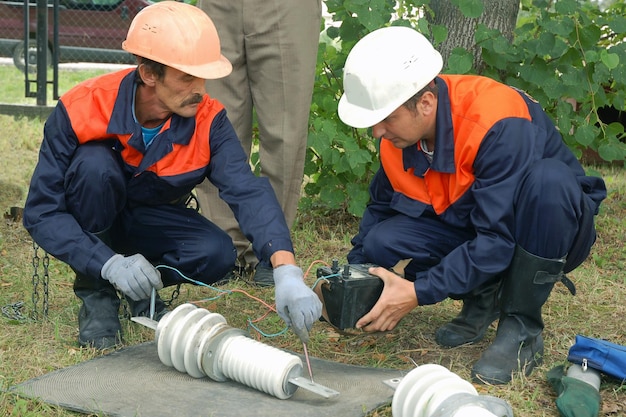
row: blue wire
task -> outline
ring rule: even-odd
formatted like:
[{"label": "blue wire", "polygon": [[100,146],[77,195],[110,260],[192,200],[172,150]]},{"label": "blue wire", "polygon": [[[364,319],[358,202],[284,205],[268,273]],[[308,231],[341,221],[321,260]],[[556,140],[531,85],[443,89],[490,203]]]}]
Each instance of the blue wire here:
[{"label": "blue wire", "polygon": [[[158,265],[154,268],[160,269],[163,268],[172,270],[177,273],[183,278],[190,282],[200,286],[206,287],[215,291],[220,292],[220,294],[214,297],[208,298],[203,299],[202,301],[211,301],[215,300],[219,298],[225,294],[230,294],[234,293],[230,290],[224,290],[210,285],[200,281],[195,280],[185,275],[177,269],[168,265]],[[248,327],[252,328],[260,334],[265,337],[269,338],[278,336],[283,334],[288,331],[289,327],[287,326],[277,333],[269,334],[264,332],[254,324],[250,318],[247,318]],[[312,288],[314,288],[317,283],[321,278],[316,281]]]}]

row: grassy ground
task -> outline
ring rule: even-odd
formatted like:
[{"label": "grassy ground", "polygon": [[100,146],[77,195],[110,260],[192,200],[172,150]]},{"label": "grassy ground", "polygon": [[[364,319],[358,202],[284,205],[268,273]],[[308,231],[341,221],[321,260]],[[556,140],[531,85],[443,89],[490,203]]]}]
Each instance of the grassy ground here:
[{"label": "grassy ground", "polygon": [[[24,302],[21,312],[27,319],[11,319],[0,315],[0,389],[4,390],[21,382],[102,355],[94,350],[77,348],[77,315],[79,304],[72,291],[73,275],[67,266],[53,258],[49,260],[48,318],[42,318],[45,272],[43,254],[40,250],[35,263],[32,242],[20,223],[19,212],[11,214],[11,207],[23,207],[29,181],[36,159],[43,124],[39,121],[0,116],[0,210],[4,215],[0,222],[0,307],[8,307]],[[624,247],[626,232],[626,170],[612,167],[594,167],[606,179],[609,195],[596,219],[599,235],[590,257],[582,266],[569,275],[578,288],[578,295],[573,298],[561,284],[557,285],[544,309],[545,329],[545,362],[528,377],[519,377],[506,386],[476,386],[479,392],[505,399],[514,408],[516,417],[558,416],[554,393],[546,381],[546,372],[557,365],[566,363],[567,352],[576,334],[604,338],[626,346],[623,320],[626,315],[626,251]],[[440,348],[434,341],[434,330],[456,315],[461,306],[460,302],[448,300],[438,305],[420,307],[407,316],[394,331],[378,334],[340,334],[325,323],[318,322],[312,331],[309,351],[312,356],[343,363],[376,367],[410,370],[414,364],[439,363],[468,380],[472,364],[495,336],[495,326],[489,329],[486,339],[476,345],[449,349]],[[222,314],[232,327],[247,328],[250,319],[266,334],[279,333],[283,325],[274,313],[267,315],[268,307],[251,297],[257,297],[269,304],[273,303],[273,289],[254,288],[241,278],[220,288],[240,291],[214,298],[219,293],[208,288],[183,286],[173,306],[189,301]],[[350,238],[357,230],[357,219],[343,215],[325,216],[301,212],[293,232],[297,255],[303,269],[308,270],[307,282],[312,285],[317,267],[336,258],[345,263]],[[77,414],[37,401],[0,392],[0,416],[72,416]],[[626,385],[604,377],[601,389],[602,403],[601,416],[626,416]],[[152,340],[153,332],[124,318],[122,322],[126,346]],[[265,343],[301,352],[297,338],[289,332],[275,337],[263,337],[252,328],[251,333]],[[390,406],[385,406],[369,414],[378,417],[391,416]],[[38,320],[29,319],[33,311],[33,297],[37,301]],[[171,288],[159,292],[164,299],[171,298]],[[37,298],[33,296],[33,282],[37,283]],[[38,266],[34,276],[34,263]]]}]

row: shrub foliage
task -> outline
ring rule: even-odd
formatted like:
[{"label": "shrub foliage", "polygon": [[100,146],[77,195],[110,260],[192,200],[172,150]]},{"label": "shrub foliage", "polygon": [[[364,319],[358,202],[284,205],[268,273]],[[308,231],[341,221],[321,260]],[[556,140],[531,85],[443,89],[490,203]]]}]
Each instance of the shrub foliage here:
[{"label": "shrub foliage", "polygon": [[[626,89],[626,5],[619,1],[603,10],[595,2],[571,0],[522,0],[517,25],[511,41],[502,33],[479,24],[475,28],[475,43],[481,47],[484,64],[481,74],[524,90],[539,101],[555,122],[568,146],[580,157],[585,150],[591,151],[605,161],[626,162],[626,146],[623,124],[601,116],[606,109],[624,110]],[[428,0],[325,0],[326,6],[333,19],[323,33],[319,51],[317,74],[313,99],[305,175],[305,194],[301,201],[303,208],[319,208],[330,211],[343,210],[360,217],[368,200],[367,186],[379,165],[376,143],[369,129],[354,129],[342,124],[337,115],[337,104],[342,92],[342,70],[348,53],[356,42],[366,34],[378,28],[390,25],[412,26],[424,34],[437,45],[447,38],[449,28],[435,25]],[[479,73],[472,65],[474,60],[471,52],[457,47],[444,65],[444,73]],[[485,12],[482,0],[452,0],[466,17],[476,17]]]}]

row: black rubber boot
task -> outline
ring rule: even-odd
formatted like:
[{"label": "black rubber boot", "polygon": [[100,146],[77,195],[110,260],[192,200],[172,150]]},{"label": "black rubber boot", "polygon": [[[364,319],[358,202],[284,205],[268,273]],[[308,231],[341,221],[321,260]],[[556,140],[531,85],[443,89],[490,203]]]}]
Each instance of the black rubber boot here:
[{"label": "black rubber boot", "polygon": [[253,282],[258,286],[265,287],[269,287],[274,286],[273,271],[272,267],[270,266],[263,265],[260,263],[256,266],[253,278]]},{"label": "black rubber boot", "polygon": [[[81,347],[93,347],[99,350],[109,349],[121,344],[121,326],[118,313],[120,305],[120,300],[116,291],[112,284],[98,276],[94,277],[76,273],[76,278],[74,284],[74,291],[77,297],[81,299],[83,303],[79,311],[78,319],[79,327],[79,333],[78,342]],[[94,234],[103,242],[110,246],[111,240],[109,229]]]},{"label": "black rubber boot", "polygon": [[471,374],[474,382],[497,385],[509,383],[514,373],[522,372],[528,376],[534,368],[543,362],[543,341],[541,334],[544,326],[541,311],[543,305],[547,300],[554,285],[562,277],[565,259],[546,259],[531,254],[518,246],[511,264],[504,278],[501,300],[501,310],[500,319],[495,340],[485,351],[473,367]]},{"label": "black rubber boot", "polygon": [[463,306],[461,312],[450,322],[437,329],[435,336],[435,340],[440,346],[447,347],[455,347],[465,344],[479,342],[484,336],[487,329],[499,316],[499,304],[498,295],[501,278],[497,277],[480,286],[462,297],[463,301]]},{"label": "black rubber boot", "polygon": [[[136,301],[131,299],[130,297],[125,297],[129,307],[131,317],[150,317],[150,304],[151,300],[150,298]],[[155,307],[153,320],[159,321],[165,314],[169,311],[157,292],[155,302]]]},{"label": "black rubber boot", "polygon": [[118,314],[120,300],[114,287],[107,281],[99,277],[92,277],[77,273],[74,285],[74,291],[77,297],[81,299],[83,303],[79,311],[78,319],[79,329],[78,343],[84,347],[93,347],[99,350],[109,349],[121,344],[121,326]]}]

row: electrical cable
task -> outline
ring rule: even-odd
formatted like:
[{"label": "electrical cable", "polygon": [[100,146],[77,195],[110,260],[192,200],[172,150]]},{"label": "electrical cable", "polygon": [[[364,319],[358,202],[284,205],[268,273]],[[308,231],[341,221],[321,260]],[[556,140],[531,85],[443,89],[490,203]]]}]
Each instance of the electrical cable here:
[{"label": "electrical cable", "polygon": [[[289,328],[286,325],[281,331],[274,333],[267,333],[262,330],[255,324],[263,320],[271,311],[276,312],[275,305],[268,304],[264,300],[252,295],[245,291],[240,289],[231,289],[225,290],[188,277],[176,268],[168,265],[161,264],[154,267],[158,269],[168,269],[173,271],[187,281],[196,285],[218,292],[219,293],[215,296],[191,302],[189,303],[194,304],[205,302],[214,301],[228,294],[240,293],[253,300],[257,301],[268,309],[266,313],[254,320],[248,317],[246,321],[248,327],[253,329],[260,335],[264,337],[270,338],[279,336],[287,332]],[[317,260],[311,263],[304,274],[304,278],[307,277],[311,269],[315,264],[320,263],[328,265],[325,261]],[[320,281],[324,281],[328,276],[317,278],[311,288],[314,289]]]}]

